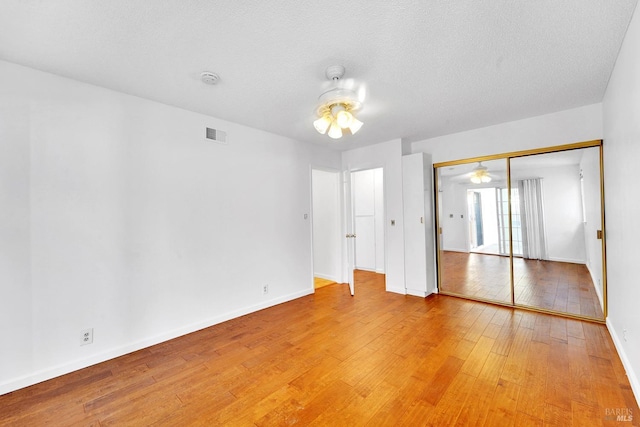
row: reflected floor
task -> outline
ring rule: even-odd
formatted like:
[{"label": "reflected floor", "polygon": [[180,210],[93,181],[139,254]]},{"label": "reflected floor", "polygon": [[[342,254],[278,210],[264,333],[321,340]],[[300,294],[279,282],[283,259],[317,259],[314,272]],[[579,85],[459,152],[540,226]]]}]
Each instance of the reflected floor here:
[{"label": "reflected floor", "polygon": [[441,255],[442,266],[441,271],[441,284],[442,290],[468,296],[507,303],[511,304],[510,270],[508,257],[470,253],[444,251]]},{"label": "reflected floor", "polygon": [[[514,258],[514,287],[516,304],[529,306],[602,319],[603,312],[590,275],[585,265],[550,261],[527,260],[520,258]],[[506,303],[511,303],[510,286],[509,257],[444,251],[441,255],[442,268],[441,285],[443,291]]]},{"label": "reflected floor", "polygon": [[477,253],[492,254],[498,255],[500,254],[499,247],[497,243],[493,243],[495,244],[482,245],[472,249],[471,252]]}]

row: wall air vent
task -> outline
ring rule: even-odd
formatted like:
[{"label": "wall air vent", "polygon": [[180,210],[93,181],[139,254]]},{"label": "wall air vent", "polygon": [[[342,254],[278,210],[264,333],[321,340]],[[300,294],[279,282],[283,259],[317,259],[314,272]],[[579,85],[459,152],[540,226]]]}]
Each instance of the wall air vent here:
[{"label": "wall air vent", "polygon": [[227,138],[226,132],[219,130],[207,127],[206,130],[206,139],[214,141],[220,143],[226,144],[227,143],[226,136]]}]

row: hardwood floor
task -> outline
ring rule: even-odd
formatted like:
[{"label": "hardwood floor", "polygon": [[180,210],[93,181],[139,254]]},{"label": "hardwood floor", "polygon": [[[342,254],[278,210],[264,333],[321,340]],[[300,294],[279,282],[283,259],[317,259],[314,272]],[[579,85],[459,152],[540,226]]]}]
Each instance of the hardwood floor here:
[{"label": "hardwood floor", "polygon": [[[595,318],[604,319],[603,312],[589,272],[585,265],[548,261],[527,260],[520,258],[514,258],[514,287],[516,304],[546,309]],[[441,281],[443,290],[463,295],[507,303],[511,303],[510,276],[509,258],[501,256],[445,251],[440,254],[443,272]]]},{"label": "hardwood floor", "polygon": [[336,283],[336,282],[331,280],[318,277],[314,277],[314,289],[318,289],[325,286],[331,285]]},{"label": "hardwood floor", "polygon": [[[330,285],[317,290],[315,294],[229,321],[195,333],[8,394],[0,396],[0,425],[34,426],[179,425],[269,426],[274,425],[392,426],[471,426],[546,425],[569,426],[639,425],[640,411],[605,326],[438,295],[426,299],[384,292],[384,276],[357,271],[356,297],[350,297],[347,285]],[[618,423],[609,419],[613,410],[631,410],[633,422]]]},{"label": "hardwood floor", "polygon": [[511,303],[510,271],[509,258],[500,256],[461,252],[444,251],[440,253],[441,269],[441,286],[442,290],[462,295],[507,303]]}]

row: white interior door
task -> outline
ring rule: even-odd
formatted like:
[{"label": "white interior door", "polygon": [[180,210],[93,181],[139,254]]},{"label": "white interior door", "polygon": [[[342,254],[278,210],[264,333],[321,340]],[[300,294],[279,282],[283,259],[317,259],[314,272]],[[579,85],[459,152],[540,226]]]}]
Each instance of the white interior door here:
[{"label": "white interior door", "polygon": [[353,175],[350,170],[344,172],[343,180],[344,192],[344,200],[345,214],[344,212],[345,224],[344,228],[345,232],[346,250],[347,257],[346,268],[347,278],[351,295],[355,295],[355,283],[354,279],[355,259],[355,240],[356,236],[355,231],[355,223],[354,219],[352,191],[353,185]]},{"label": "white interior door", "polygon": [[352,295],[354,294],[354,269],[360,269],[384,274],[384,241],[384,192],[383,167],[368,169],[346,169],[343,181],[344,185],[345,227],[345,251],[347,255],[346,272]]}]

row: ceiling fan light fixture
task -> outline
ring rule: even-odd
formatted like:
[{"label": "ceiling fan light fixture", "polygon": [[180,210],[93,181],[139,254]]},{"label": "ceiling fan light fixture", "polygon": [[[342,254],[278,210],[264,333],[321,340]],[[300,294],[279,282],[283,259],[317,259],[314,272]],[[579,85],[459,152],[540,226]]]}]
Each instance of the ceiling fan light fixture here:
[{"label": "ceiling fan light fixture", "polygon": [[321,134],[325,134],[329,128],[332,122],[332,121],[331,117],[327,114],[326,114],[314,121],[314,126],[317,131]]},{"label": "ceiling fan light fixture", "polygon": [[342,130],[335,120],[331,123],[331,125],[327,134],[330,138],[334,139],[338,139],[342,137]]},{"label": "ceiling fan light fixture", "polygon": [[354,134],[362,127],[363,123],[354,117],[349,127],[349,129],[352,135]]},{"label": "ceiling fan light fixture", "polygon": [[349,128],[354,119],[353,115],[345,109],[344,105],[337,105],[332,108],[332,113],[334,116],[338,125],[343,129]]},{"label": "ceiling fan light fixture", "polygon": [[342,137],[343,133],[343,129],[349,129],[349,132],[353,135],[362,127],[363,123],[355,118],[354,112],[360,109],[361,105],[356,93],[352,90],[342,87],[338,82],[344,74],[344,67],[340,66],[333,66],[326,69],[326,77],[334,83],[334,87],[321,94],[318,100],[319,105],[316,111],[319,118],[313,122],[315,128],[320,134],[325,134],[334,139],[338,139]]},{"label": "ceiling fan light fixture", "polygon": [[476,184],[487,183],[491,181],[492,179],[488,172],[487,167],[483,166],[481,162],[479,162],[477,167],[473,169],[470,179],[472,183]]}]

